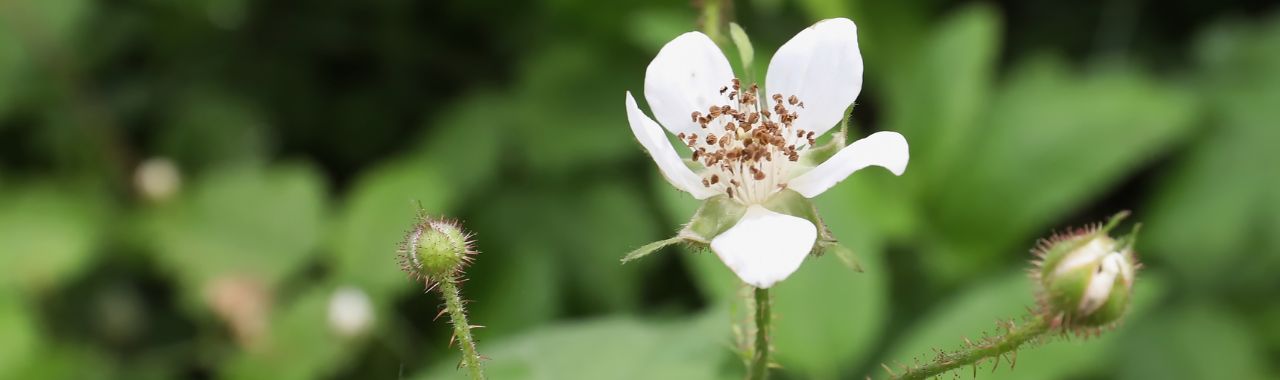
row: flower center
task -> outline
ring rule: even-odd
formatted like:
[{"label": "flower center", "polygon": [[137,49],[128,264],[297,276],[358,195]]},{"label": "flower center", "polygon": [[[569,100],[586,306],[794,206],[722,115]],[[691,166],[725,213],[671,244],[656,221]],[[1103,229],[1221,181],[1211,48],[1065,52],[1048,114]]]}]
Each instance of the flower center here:
[{"label": "flower center", "polygon": [[692,120],[700,124],[703,133],[681,134],[676,135],[693,151],[692,159],[703,164],[708,169],[702,172],[702,185],[720,190],[729,197],[745,204],[761,203],[778,190],[785,188],[791,164],[799,160],[799,152],[815,144],[815,132],[793,127],[793,123],[799,116],[796,110],[804,108],[804,103],[794,95],[772,94],[772,107],[765,107],[769,100],[759,99],[759,85],[742,86],[739,79],[734,78],[730,84],[721,88],[718,92],[727,100],[724,104],[710,106],[706,111],[696,110],[691,113]]}]

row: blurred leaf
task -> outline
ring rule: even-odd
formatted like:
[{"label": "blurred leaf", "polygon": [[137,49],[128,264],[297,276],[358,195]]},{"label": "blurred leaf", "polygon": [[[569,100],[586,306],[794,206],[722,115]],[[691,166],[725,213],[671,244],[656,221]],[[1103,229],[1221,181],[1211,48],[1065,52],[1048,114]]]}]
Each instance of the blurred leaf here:
[{"label": "blurred leaf", "polygon": [[1280,73],[1275,70],[1280,64],[1280,18],[1273,17],[1269,24],[1253,27],[1241,25],[1216,28],[1201,38],[1197,50],[1203,71],[1201,80],[1211,119],[1191,152],[1178,160],[1180,164],[1155,194],[1146,240],[1151,248],[1146,251],[1158,256],[1186,276],[1207,284],[1218,284],[1246,275],[1261,281],[1273,281],[1275,271],[1280,265],[1280,250],[1259,249],[1280,225],[1280,182],[1275,175],[1260,174],[1274,172],[1280,155],[1274,144],[1280,137],[1276,124],[1280,116]]},{"label": "blurred leaf", "polygon": [[937,193],[936,221],[949,239],[946,251],[928,262],[936,274],[952,279],[990,265],[996,256],[1017,250],[1012,246],[1094,196],[1100,195],[1127,173],[1152,160],[1186,134],[1195,107],[1189,92],[1157,83],[1139,72],[1121,68],[1106,68],[1087,75],[1072,75],[1062,64],[1052,60],[1036,60],[1019,67],[997,93],[979,133],[982,137],[966,148],[968,158],[942,181],[947,187]]},{"label": "blurred leaf", "polygon": [[[695,319],[673,323],[643,322],[628,318],[601,319],[549,327],[503,341],[481,346],[480,351],[493,360],[485,362],[487,376],[496,379],[552,379],[561,380],[584,379],[716,379],[722,359],[727,357],[728,317],[720,313],[708,313]],[[456,369],[457,355],[452,355],[416,378],[421,379],[439,379],[464,378],[464,373]]]},{"label": "blurred leaf", "polygon": [[431,121],[435,126],[433,133],[427,135],[416,150],[414,159],[425,167],[429,166],[438,171],[449,184],[446,188],[459,196],[466,196],[488,182],[497,174],[502,147],[508,137],[505,133],[510,126],[493,121],[494,109],[513,107],[506,99],[487,92],[480,92],[469,96],[454,106],[438,119]]},{"label": "blurred leaf", "polygon": [[[638,154],[635,141],[622,115],[624,86],[619,86],[619,78],[627,77],[617,69],[633,66],[609,63],[611,57],[598,55],[579,46],[565,45],[544,49],[526,63],[521,76],[526,79],[516,92],[515,112],[500,120],[518,128],[518,137],[516,146],[523,155],[523,161],[536,170],[546,172],[562,172],[573,168],[619,161]],[[637,76],[644,71],[637,65],[633,74]]]},{"label": "blurred leaf", "polygon": [[[1027,309],[1036,307],[1031,282],[1022,272],[1000,276],[972,286],[939,306],[914,326],[910,327],[905,336],[896,339],[885,364],[893,368],[934,359],[933,349],[953,350],[961,345],[965,338],[976,340],[990,333],[997,333],[996,321],[1013,319],[1017,323],[1021,323],[1020,316],[1027,316]],[[1143,272],[1135,286],[1135,298],[1119,330],[1105,333],[1099,338],[1087,340],[1054,338],[1044,344],[1033,344],[1018,350],[1016,366],[1010,371],[1008,361],[1002,361],[1002,367],[992,371],[993,362],[988,361],[977,367],[981,379],[1034,379],[1067,378],[1081,375],[1105,365],[1110,356],[1106,353],[1119,342],[1124,340],[1129,326],[1143,323],[1157,303],[1166,293],[1166,283],[1161,275],[1149,271]],[[953,372],[965,376],[974,369],[966,367]]]},{"label": "blurred leaf", "polygon": [[456,218],[453,214],[462,200],[491,179],[497,168],[501,136],[490,118],[493,106],[501,100],[491,95],[483,93],[469,97],[432,124],[438,125],[421,143],[412,155],[396,158],[362,174],[356,181],[333,234],[336,281],[353,283],[367,290],[376,302],[384,303],[412,284],[395,263],[396,250],[415,221],[419,204],[430,216]]},{"label": "blurred leaf", "polygon": [[633,189],[613,182],[586,188],[572,200],[568,200],[571,213],[556,232],[562,235],[563,242],[559,246],[566,247],[571,256],[565,257],[571,265],[577,289],[583,292],[589,303],[603,307],[607,310],[627,310],[638,306],[643,284],[641,275],[645,269],[653,267],[652,263],[638,262],[623,266],[618,260],[628,249],[642,244],[653,237],[660,235],[648,217],[650,213],[643,205],[645,200]]},{"label": "blurred leaf", "polygon": [[242,100],[220,90],[198,88],[189,90],[176,99],[176,104],[169,109],[164,122],[166,126],[159,133],[160,153],[174,158],[186,168],[203,168],[214,165],[223,165],[263,161],[267,146],[265,132],[268,127],[262,116],[251,106]]},{"label": "blurred leaf", "polygon": [[64,47],[62,45],[69,44],[84,22],[84,18],[92,9],[92,2],[85,0],[61,0],[55,1],[33,0],[10,0],[0,3],[0,12],[5,13],[5,17],[0,17],[0,29],[6,29],[24,36],[24,38],[44,44],[52,44],[47,46],[34,46],[38,50]]},{"label": "blurred leaf", "polygon": [[776,348],[778,361],[786,371],[804,373],[810,378],[839,378],[842,370],[864,360],[877,341],[886,320],[888,307],[887,270],[877,253],[873,254],[863,248],[863,273],[852,272],[834,257],[811,258],[794,274],[774,288],[775,321],[773,341]]},{"label": "blurred leaf", "polygon": [[1127,334],[1119,349],[1115,350],[1120,367],[1119,379],[1261,379],[1274,378],[1267,375],[1268,359],[1255,340],[1255,336],[1236,316],[1224,311],[1224,306],[1212,304],[1195,304],[1177,308],[1169,309],[1142,323],[1133,324],[1131,334]]},{"label": "blurred leaf", "polygon": [[435,167],[411,160],[400,160],[386,164],[368,172],[359,179],[351,192],[333,235],[333,268],[336,281],[359,286],[369,292],[371,298],[383,305],[412,283],[397,263],[397,249],[416,220],[418,204],[421,204],[425,212],[434,217],[450,217],[448,211],[457,194]]},{"label": "blurred leaf", "polygon": [[[24,53],[19,44],[18,37],[0,24],[0,119],[4,116],[16,101],[21,90],[20,81],[22,77],[22,69],[25,62]],[[0,123],[2,129],[5,123]]]},{"label": "blurred leaf", "polygon": [[227,379],[262,379],[299,380],[321,378],[345,364],[345,356],[353,352],[352,342],[341,339],[330,330],[328,324],[328,305],[330,292],[321,287],[314,287],[309,289],[271,319],[265,339],[260,344],[239,352],[225,364],[223,377]]},{"label": "blurred leaf", "polygon": [[477,259],[476,267],[484,266],[483,270],[473,270],[463,290],[465,296],[469,301],[471,323],[487,326],[475,332],[477,339],[484,340],[506,336],[545,325],[561,312],[564,297],[560,279],[565,270],[556,260],[556,255],[550,249],[537,245],[533,245],[519,251],[495,255],[493,251],[482,253]]},{"label": "blurred leaf", "polygon": [[899,75],[885,77],[889,98],[888,128],[903,133],[910,142],[913,157],[907,177],[918,187],[917,191],[946,191],[938,182],[954,167],[973,154],[966,148],[982,136],[974,134],[978,119],[989,100],[996,59],[999,53],[1000,23],[994,10],[982,5],[974,5],[954,13],[941,23],[918,52],[919,57],[910,61],[912,68]]},{"label": "blurred leaf", "polygon": [[32,359],[40,343],[40,339],[35,321],[35,316],[31,315],[32,310],[23,304],[24,300],[6,286],[0,286],[0,291],[5,293],[0,298],[0,331],[4,331],[4,339],[0,339],[0,378],[17,378],[14,373],[24,367],[27,362]]},{"label": "blurred leaf", "polygon": [[292,165],[265,169],[246,167],[231,167],[210,173],[195,184],[179,203],[155,211],[150,227],[155,234],[161,259],[169,267],[176,270],[175,276],[188,286],[188,291],[197,291],[210,280],[225,275],[248,275],[273,287],[287,275],[299,269],[316,247],[320,224],[325,215],[324,188],[316,172],[308,166]]},{"label": "blurred leaf", "polygon": [[[53,66],[60,65],[68,67],[80,64],[71,46],[76,36],[85,23],[85,16],[92,13],[94,3],[84,0],[60,0],[56,1],[34,0],[9,0],[0,2],[0,117],[2,117],[27,88],[23,82],[42,85],[46,83]],[[37,78],[42,79],[29,82],[27,78]]]},{"label": "blurred leaf", "polygon": [[635,16],[630,18],[631,25],[629,29],[632,40],[649,52],[656,53],[660,48],[680,34],[691,31],[696,22],[694,13],[684,9],[675,10],[667,9],[645,9],[637,11]]},{"label": "blurred leaf", "polygon": [[96,197],[83,193],[68,192],[49,185],[28,185],[21,187],[10,187],[0,192],[0,253],[0,267],[5,268],[6,274],[0,277],[0,288],[15,286],[28,291],[38,291],[61,285],[89,264],[102,231],[105,210]]},{"label": "blurred leaf", "polygon": [[109,379],[115,379],[118,371],[109,360],[105,358],[103,352],[82,345],[62,344],[55,345],[46,343],[39,345],[31,352],[27,361],[23,362],[13,376],[4,378],[25,379],[82,379],[86,380]]},{"label": "blurred leaf", "polygon": [[[549,241],[545,230],[530,228],[556,226],[563,222],[547,209],[551,206],[540,193],[518,191],[505,193],[487,200],[466,225],[476,234],[476,240],[480,252],[467,274],[469,279],[463,289],[467,298],[473,300],[471,320],[488,328],[477,330],[477,337],[482,340],[528,329],[545,323],[561,312],[565,266],[558,246]],[[511,217],[513,215],[540,216],[535,222]]]}]

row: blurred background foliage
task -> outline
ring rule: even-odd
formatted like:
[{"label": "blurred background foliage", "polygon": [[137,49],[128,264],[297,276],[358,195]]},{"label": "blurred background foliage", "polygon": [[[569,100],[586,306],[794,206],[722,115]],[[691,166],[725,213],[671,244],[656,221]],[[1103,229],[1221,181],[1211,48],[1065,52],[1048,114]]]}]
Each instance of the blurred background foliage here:
[{"label": "blurred background foliage", "polygon": [[[686,1],[491,1],[1,0],[0,5],[0,379],[307,379],[460,377],[446,324],[433,320],[439,300],[397,270],[395,251],[419,203],[432,214],[456,216],[477,234],[481,252],[464,287],[493,379],[738,378],[743,370],[732,349],[738,282],[713,255],[674,249],[625,266],[617,262],[626,251],[672,234],[697,203],[667,186],[629,133],[622,93],[642,90],[644,67],[664,42],[696,26],[699,11]],[[912,141],[912,166],[902,178],[873,170],[858,174],[817,199],[834,233],[857,252],[865,273],[852,273],[831,256],[812,259],[777,289],[776,346],[783,379],[882,377],[880,363],[909,363],[993,330],[997,319],[1015,317],[1034,301],[1022,273],[1035,238],[1131,208],[1146,227],[1138,249],[1145,263],[1134,309],[1121,328],[1096,340],[1059,342],[1020,352],[1016,370],[998,369],[982,378],[1055,379],[1263,379],[1280,377],[1280,90],[1280,12],[1266,1],[962,1],[747,0],[734,3],[730,14],[751,34],[759,63],[790,36],[820,18],[851,17],[859,26],[867,79],[852,121],[858,134],[895,129]],[[339,287],[360,289],[372,301],[373,327],[360,335],[340,335],[329,322],[330,298]]]}]

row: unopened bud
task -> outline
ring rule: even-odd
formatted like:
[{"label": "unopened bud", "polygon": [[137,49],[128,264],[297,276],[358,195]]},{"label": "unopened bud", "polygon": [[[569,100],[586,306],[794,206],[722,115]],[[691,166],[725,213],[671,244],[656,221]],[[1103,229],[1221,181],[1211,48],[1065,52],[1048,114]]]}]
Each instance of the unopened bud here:
[{"label": "unopened bud", "polygon": [[400,257],[402,269],[416,279],[428,281],[439,281],[448,277],[461,270],[465,265],[470,263],[471,257],[475,252],[472,248],[471,235],[462,229],[458,222],[446,219],[434,218],[423,215],[419,217],[413,228],[409,231],[400,248]]},{"label": "unopened bud", "polygon": [[1038,266],[1033,273],[1042,289],[1040,296],[1041,310],[1065,329],[1087,329],[1107,326],[1120,319],[1129,306],[1136,270],[1139,266],[1132,247],[1137,230],[1117,240],[1107,235],[1128,213],[1121,213],[1104,226],[1100,225],[1079,229],[1073,233],[1061,234],[1042,242],[1036,252],[1039,257]]}]

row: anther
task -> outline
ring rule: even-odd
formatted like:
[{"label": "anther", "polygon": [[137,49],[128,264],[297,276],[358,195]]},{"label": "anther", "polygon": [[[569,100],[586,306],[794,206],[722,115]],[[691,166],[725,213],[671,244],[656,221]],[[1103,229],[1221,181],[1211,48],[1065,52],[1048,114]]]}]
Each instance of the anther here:
[{"label": "anther", "polygon": [[798,98],[794,95],[791,95],[788,99],[788,103],[793,106],[798,104],[799,102]]}]

